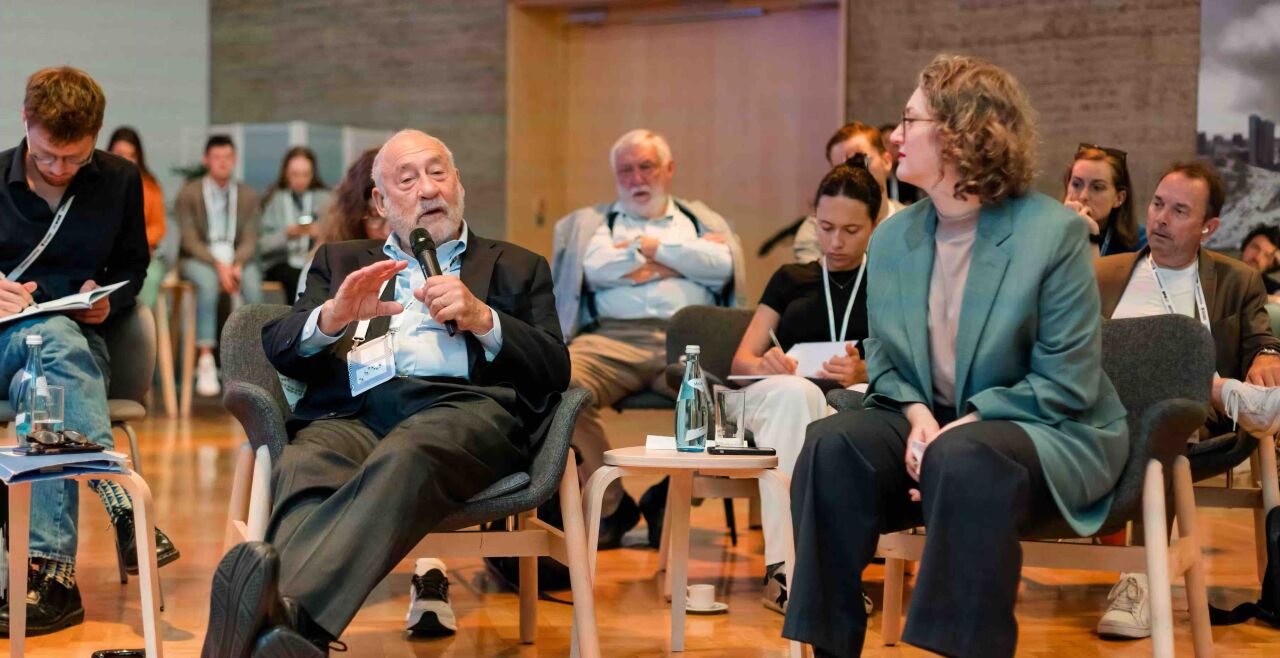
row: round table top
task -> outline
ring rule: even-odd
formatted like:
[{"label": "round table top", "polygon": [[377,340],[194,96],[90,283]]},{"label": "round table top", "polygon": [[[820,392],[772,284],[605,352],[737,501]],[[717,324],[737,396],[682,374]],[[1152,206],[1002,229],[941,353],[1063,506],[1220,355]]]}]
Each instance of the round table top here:
[{"label": "round table top", "polygon": [[652,450],[644,446],[637,446],[610,450],[604,453],[604,464],[612,466],[672,469],[716,470],[721,469],[767,469],[776,468],[778,464],[777,455],[712,455],[705,452],[682,452],[675,450]]}]

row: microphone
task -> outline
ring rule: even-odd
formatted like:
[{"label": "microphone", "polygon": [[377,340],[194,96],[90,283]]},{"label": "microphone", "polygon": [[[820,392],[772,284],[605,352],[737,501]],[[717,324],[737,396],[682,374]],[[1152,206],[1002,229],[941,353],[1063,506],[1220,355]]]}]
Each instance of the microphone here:
[{"label": "microphone", "polygon": [[[436,255],[436,246],[426,229],[416,228],[410,234],[410,243],[412,252],[420,267],[425,277],[437,276],[442,274]],[[455,321],[449,320],[444,323],[448,335],[451,337],[457,334],[457,326]]]}]

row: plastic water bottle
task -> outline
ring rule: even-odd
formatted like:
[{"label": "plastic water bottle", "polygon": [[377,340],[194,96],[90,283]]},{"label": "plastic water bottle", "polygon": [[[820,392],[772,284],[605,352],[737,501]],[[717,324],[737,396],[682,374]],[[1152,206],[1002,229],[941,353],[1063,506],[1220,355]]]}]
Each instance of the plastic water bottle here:
[{"label": "plastic water bottle", "polygon": [[31,390],[33,386],[36,390],[47,389],[48,384],[42,366],[41,354],[43,341],[41,335],[28,335],[24,341],[29,355],[20,376],[16,405],[15,422],[19,443],[24,445],[27,436],[32,430]]},{"label": "plastic water bottle", "polygon": [[710,400],[705,378],[699,363],[700,347],[696,345],[688,345],[686,349],[686,364],[676,402],[676,417],[675,438],[677,450],[687,452],[703,452],[711,427],[711,413]]}]

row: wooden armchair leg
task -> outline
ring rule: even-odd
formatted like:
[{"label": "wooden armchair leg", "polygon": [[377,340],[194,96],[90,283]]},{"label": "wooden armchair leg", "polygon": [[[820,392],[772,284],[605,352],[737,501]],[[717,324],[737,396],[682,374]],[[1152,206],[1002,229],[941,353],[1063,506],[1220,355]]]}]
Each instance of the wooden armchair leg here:
[{"label": "wooden armchair leg", "polygon": [[1251,461],[1253,468],[1253,478],[1260,488],[1262,497],[1262,509],[1254,509],[1255,546],[1259,582],[1263,581],[1266,569],[1267,555],[1265,532],[1265,519],[1268,512],[1280,504],[1280,486],[1278,482],[1276,451],[1276,444],[1274,436],[1259,437],[1259,444],[1256,452]]},{"label": "wooden armchair leg", "polygon": [[1213,654],[1213,642],[1210,624],[1205,575],[1200,549],[1193,484],[1188,457],[1178,456],[1174,464],[1174,474],[1173,490],[1179,534],[1179,551],[1190,553],[1189,562],[1184,578],[1192,625],[1195,658],[1210,658]]},{"label": "wooden armchair leg", "polygon": [[1166,505],[1164,491],[1163,469],[1157,460],[1151,459],[1147,465],[1144,482],[1143,503],[1144,537],[1151,609],[1152,651],[1153,658],[1174,658],[1171,588],[1169,570],[1169,535],[1166,523]]},{"label": "wooden armchair leg", "polygon": [[573,602],[573,634],[570,654],[584,658],[599,658],[600,654],[594,606],[592,578],[589,567],[587,535],[583,515],[583,507],[573,451],[568,454],[568,462],[560,484],[561,509]]},{"label": "wooden armchair leg", "polygon": [[902,622],[902,603],[905,573],[905,560],[896,558],[887,558],[885,562],[882,609],[882,640],[885,645],[895,645],[901,640]]},{"label": "wooden armchair leg", "polygon": [[[519,557],[519,591],[520,605],[519,609],[520,641],[525,644],[531,644],[535,641],[536,633],[538,589],[538,557],[534,556]],[[528,530],[528,520],[536,517],[536,511],[532,511],[519,515],[517,522],[518,530]]]},{"label": "wooden armchair leg", "polygon": [[254,452],[249,442],[245,440],[238,451],[231,489],[227,525],[225,530],[223,552],[226,553],[231,547],[245,540],[245,528],[248,518],[248,511],[254,465]]}]

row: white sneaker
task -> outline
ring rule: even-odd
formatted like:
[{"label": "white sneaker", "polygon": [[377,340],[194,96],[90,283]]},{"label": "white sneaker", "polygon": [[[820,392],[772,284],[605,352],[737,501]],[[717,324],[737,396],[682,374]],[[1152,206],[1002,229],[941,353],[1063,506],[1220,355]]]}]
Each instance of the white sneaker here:
[{"label": "white sneaker", "polygon": [[411,582],[410,600],[411,604],[406,620],[406,630],[416,636],[438,637],[452,635],[456,632],[456,618],[449,601],[448,591],[449,585],[445,566],[440,560],[433,558],[420,558],[415,565],[415,574]]},{"label": "white sneaker", "polygon": [[1222,402],[1227,415],[1247,431],[1258,436],[1271,436],[1280,431],[1280,388],[1260,386],[1234,380],[1225,380],[1222,387]]},{"label": "white sneaker", "polygon": [[1112,589],[1108,596],[1109,607],[1098,623],[1097,631],[1100,636],[1114,638],[1140,639],[1150,637],[1151,633],[1150,611],[1147,575],[1139,573],[1122,573],[1119,581]]},{"label": "white sneaker", "polygon": [[212,354],[204,354],[198,358],[195,375],[195,392],[202,397],[212,397],[220,394],[220,386],[216,364]]}]

